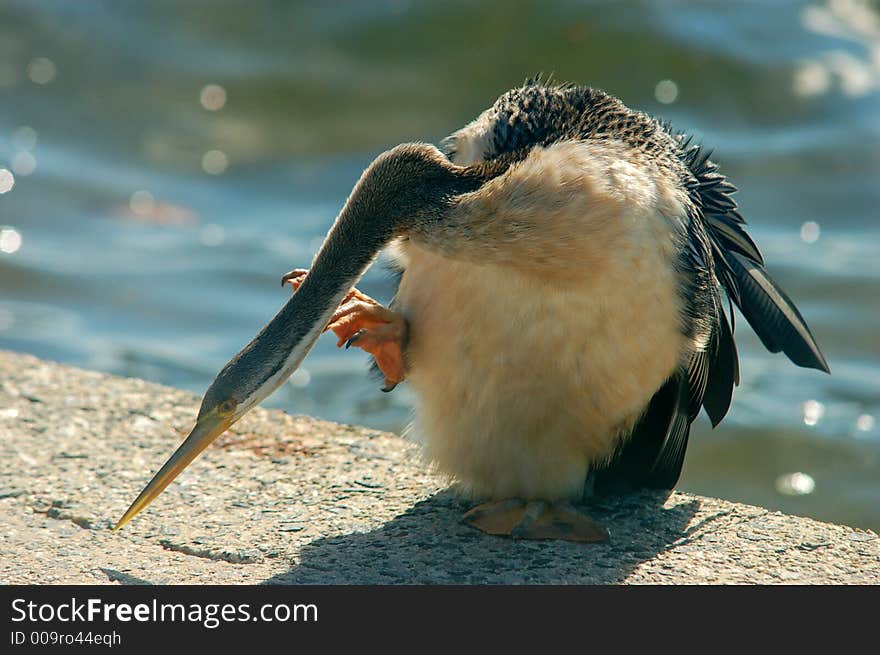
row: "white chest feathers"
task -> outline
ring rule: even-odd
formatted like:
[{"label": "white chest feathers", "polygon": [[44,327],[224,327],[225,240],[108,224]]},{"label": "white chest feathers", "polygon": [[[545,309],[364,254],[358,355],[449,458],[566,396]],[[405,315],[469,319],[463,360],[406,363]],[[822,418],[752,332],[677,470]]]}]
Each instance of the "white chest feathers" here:
[{"label": "white chest feathers", "polygon": [[[551,202],[554,211],[542,213],[541,195],[552,197],[552,188],[536,194],[538,169],[519,170],[519,187],[507,191],[515,196],[514,216],[534,237],[518,254],[516,240],[507,238],[505,258],[494,257],[488,248],[484,263],[472,256],[481,243],[471,243],[464,258],[410,240],[398,244],[398,254],[406,268],[394,306],[410,323],[407,379],[419,397],[413,432],[424,444],[426,457],[467,495],[476,498],[524,497],[551,500],[579,497],[590,467],[609,458],[663,382],[673,373],[688,345],[680,326],[681,299],[673,263],[674,252],[670,213],[683,212],[673,190],[660,188],[662,180],[617,159],[597,163],[594,150],[574,150],[589,161],[572,161],[572,149],[567,150],[562,173],[549,148],[540,153],[541,166],[550,166],[567,192],[565,203]],[[557,243],[562,239],[567,245],[536,265],[534,258],[518,263],[517,255],[528,258],[541,230]],[[494,222],[503,233],[506,207],[498,187],[492,199],[480,198],[496,215],[482,217],[480,227],[490,233]],[[590,194],[580,204],[576,184]]]}]

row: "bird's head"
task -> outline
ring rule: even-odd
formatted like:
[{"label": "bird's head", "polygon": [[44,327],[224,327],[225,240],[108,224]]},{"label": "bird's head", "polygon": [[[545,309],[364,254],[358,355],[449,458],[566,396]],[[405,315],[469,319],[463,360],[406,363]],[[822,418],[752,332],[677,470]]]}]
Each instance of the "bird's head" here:
[{"label": "bird's head", "polygon": [[[362,237],[369,233],[387,234],[392,231],[396,235],[406,233],[417,227],[442,219],[459,195],[477,189],[484,180],[476,170],[454,165],[434,145],[422,143],[406,143],[380,154],[364,172],[352,191],[334,228],[349,225],[362,233]],[[331,244],[332,232],[324,244]]]}]

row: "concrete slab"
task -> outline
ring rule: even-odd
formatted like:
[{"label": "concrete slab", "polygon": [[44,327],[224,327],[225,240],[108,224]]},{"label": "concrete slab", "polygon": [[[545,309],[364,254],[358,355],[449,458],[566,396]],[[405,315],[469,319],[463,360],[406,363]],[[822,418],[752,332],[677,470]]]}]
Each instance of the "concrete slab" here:
[{"label": "concrete slab", "polygon": [[110,528],[191,427],[200,401],[196,395],[141,381],[80,370],[12,352],[0,353],[0,583],[226,584],[357,583],[543,584],[792,583],[880,583],[880,539],[877,534],[716,499],[677,493],[666,500],[648,493],[613,499],[596,508],[595,515],[613,534],[609,543],[585,545],[555,542],[524,542],[486,536],[459,522],[465,507],[446,490],[447,485],[421,462],[416,448],[395,435],[273,411],[256,409],[206,452],[144,513],[115,535]]}]

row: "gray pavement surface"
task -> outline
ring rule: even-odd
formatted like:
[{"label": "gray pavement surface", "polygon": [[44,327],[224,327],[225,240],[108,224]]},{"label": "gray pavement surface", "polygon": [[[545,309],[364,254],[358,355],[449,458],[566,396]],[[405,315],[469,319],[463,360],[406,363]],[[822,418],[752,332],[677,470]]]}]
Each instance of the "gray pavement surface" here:
[{"label": "gray pavement surface", "polygon": [[417,448],[395,435],[273,411],[255,410],[210,448],[143,513],[117,534],[109,529],[190,429],[201,400],[196,395],[141,381],[81,370],[0,350],[0,583],[216,584],[373,583],[531,584],[880,583],[880,538],[872,532],[790,516],[760,508],[681,493],[666,498],[646,493],[607,500],[591,513],[611,530],[611,541],[601,544],[517,541],[484,535],[459,522],[466,509],[420,459]]}]

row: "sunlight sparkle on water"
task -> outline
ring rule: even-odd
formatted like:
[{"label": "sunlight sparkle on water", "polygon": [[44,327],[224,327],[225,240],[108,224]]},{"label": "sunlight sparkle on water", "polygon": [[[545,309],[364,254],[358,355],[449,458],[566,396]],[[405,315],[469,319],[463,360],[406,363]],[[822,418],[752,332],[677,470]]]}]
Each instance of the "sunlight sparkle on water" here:
[{"label": "sunlight sparkle on water", "polygon": [[37,166],[36,158],[29,152],[25,150],[22,150],[13,157],[12,164],[12,169],[16,175],[22,176],[26,177],[34,173]]},{"label": "sunlight sparkle on water", "polygon": [[775,482],[775,487],[780,494],[791,496],[807,495],[811,493],[815,490],[815,480],[809,475],[802,472],[795,472],[788,474],[782,475],[777,478]]},{"label": "sunlight sparkle on water", "polygon": [[219,150],[212,150],[205,153],[202,159],[202,167],[205,172],[214,175],[222,174],[227,169],[228,161],[226,154]]},{"label": "sunlight sparkle on water", "polygon": [[857,419],[856,426],[859,431],[867,432],[871,431],[874,427],[876,423],[875,419],[872,415],[868,414],[861,414]]},{"label": "sunlight sparkle on water", "polygon": [[9,191],[14,187],[15,181],[13,174],[8,170],[4,168],[0,168],[0,195]]},{"label": "sunlight sparkle on water", "polygon": [[804,29],[815,34],[833,37],[826,48],[815,51],[812,57],[801,61],[794,75],[793,90],[795,94],[806,97],[815,96],[827,93],[835,87],[847,96],[859,98],[875,93],[880,87],[880,20],[872,3],[868,0],[827,0],[823,3],[809,3],[800,11],[800,22]]},{"label": "sunlight sparkle on water", "polygon": [[658,82],[655,88],[655,97],[657,101],[663,104],[672,104],[677,98],[679,93],[677,84],[673,81],[668,79],[665,79]]},{"label": "sunlight sparkle on water", "polygon": [[807,400],[803,405],[803,422],[809,426],[814,426],[821,420],[825,413],[825,407],[821,402],[814,400]]},{"label": "sunlight sparkle on water", "polygon": [[213,111],[217,111],[223,108],[226,104],[227,96],[225,89],[221,86],[216,84],[210,84],[203,87],[200,93],[200,103],[206,110]]},{"label": "sunlight sparkle on water", "polygon": [[825,93],[830,89],[831,83],[831,75],[821,63],[817,62],[806,62],[796,71],[793,82],[793,90],[796,95],[807,97],[821,95]]},{"label": "sunlight sparkle on water", "polygon": [[0,252],[7,254],[12,254],[18,251],[22,244],[22,238],[19,232],[14,227],[0,227]]},{"label": "sunlight sparkle on water", "polygon": [[819,239],[821,232],[819,224],[813,221],[807,221],[802,226],[800,230],[800,236],[803,241],[810,244],[814,243]]},{"label": "sunlight sparkle on water", "polygon": [[290,383],[295,387],[302,388],[309,384],[311,378],[310,374],[306,369],[300,368],[291,375],[289,379]]},{"label": "sunlight sparkle on water", "polygon": [[30,61],[27,67],[28,76],[35,84],[44,85],[49,83],[56,77],[56,68],[54,64],[50,59],[43,57],[39,57]]}]

